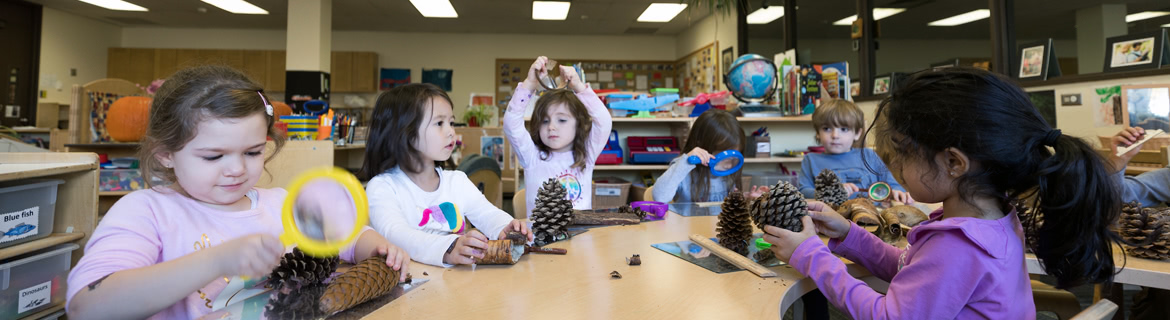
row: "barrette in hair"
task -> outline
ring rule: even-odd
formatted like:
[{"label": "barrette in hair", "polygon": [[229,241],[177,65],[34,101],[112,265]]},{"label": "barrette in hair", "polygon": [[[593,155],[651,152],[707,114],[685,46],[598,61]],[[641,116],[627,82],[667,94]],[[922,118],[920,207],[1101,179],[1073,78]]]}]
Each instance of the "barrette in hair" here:
[{"label": "barrette in hair", "polygon": [[266,114],[269,116],[273,116],[274,112],[273,106],[267,100],[264,96],[262,92],[263,91],[258,90],[257,92],[260,96],[265,107]]}]

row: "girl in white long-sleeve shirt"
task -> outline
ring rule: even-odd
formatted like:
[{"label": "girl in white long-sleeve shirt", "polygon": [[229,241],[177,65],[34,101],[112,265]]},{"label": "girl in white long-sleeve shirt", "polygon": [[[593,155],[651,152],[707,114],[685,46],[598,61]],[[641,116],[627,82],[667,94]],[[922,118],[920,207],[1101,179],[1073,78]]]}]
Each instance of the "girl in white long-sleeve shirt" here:
[{"label": "girl in white long-sleeve shirt", "polygon": [[[422,263],[447,267],[459,264],[472,264],[475,258],[483,258],[486,241],[502,238],[510,231],[522,232],[532,241],[532,236],[525,224],[515,219],[489,202],[464,173],[457,171],[445,171],[436,167],[436,162],[446,161],[451,155],[455,144],[455,133],[451,124],[454,120],[450,99],[444,91],[431,84],[411,84],[390,90],[380,95],[376,102],[365,159],[359,178],[369,181],[366,188],[369,197],[371,226],[393,243],[407,251],[414,260]],[[445,203],[451,203],[478,231],[463,227],[451,228],[439,207]]]}]

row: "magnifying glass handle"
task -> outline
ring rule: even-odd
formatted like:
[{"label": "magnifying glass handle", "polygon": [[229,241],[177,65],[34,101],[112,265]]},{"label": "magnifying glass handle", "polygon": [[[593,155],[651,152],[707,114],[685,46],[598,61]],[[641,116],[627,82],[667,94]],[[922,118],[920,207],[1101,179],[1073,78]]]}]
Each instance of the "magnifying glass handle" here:
[{"label": "magnifying glass handle", "polygon": [[697,165],[702,163],[701,158],[697,156],[692,155],[687,158],[687,163],[693,165]]}]

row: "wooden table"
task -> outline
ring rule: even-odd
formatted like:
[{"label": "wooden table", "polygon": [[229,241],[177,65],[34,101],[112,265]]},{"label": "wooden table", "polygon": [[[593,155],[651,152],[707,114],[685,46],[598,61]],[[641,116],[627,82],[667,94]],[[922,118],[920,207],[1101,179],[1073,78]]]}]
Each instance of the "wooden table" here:
[{"label": "wooden table", "polygon": [[[665,220],[632,225],[595,228],[568,240],[555,243],[548,247],[568,248],[568,256],[528,254],[513,266],[460,266],[449,269],[412,263],[409,271],[414,277],[430,279],[427,283],[369,315],[372,319],[393,318],[466,318],[600,319],[779,319],[783,311],[803,294],[815,288],[815,284],[793,285],[804,277],[789,266],[773,267],[779,277],[763,279],[747,271],[717,274],[654,248],[652,244],[687,240],[690,234],[715,235],[716,217],[683,217],[668,213]],[[624,260],[634,254],[641,254],[642,266],[628,266]],[[622,274],[622,279],[611,279],[610,273],[615,270]],[[850,267],[851,271],[866,273],[861,267]]]}]

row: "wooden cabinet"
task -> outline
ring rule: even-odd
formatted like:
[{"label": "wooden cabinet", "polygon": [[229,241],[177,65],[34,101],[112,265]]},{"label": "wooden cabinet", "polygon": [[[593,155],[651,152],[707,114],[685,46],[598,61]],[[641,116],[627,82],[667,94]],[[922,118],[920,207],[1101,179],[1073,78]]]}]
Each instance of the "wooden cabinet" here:
[{"label": "wooden cabinet", "polygon": [[379,69],[377,52],[353,52],[353,70],[352,87],[355,92],[376,92],[378,89],[378,81],[377,74]]},{"label": "wooden cabinet", "polygon": [[286,66],[286,52],[282,50],[272,50],[266,51],[268,64],[267,81],[265,85],[266,90],[273,92],[285,92]]},{"label": "wooden cabinet", "polygon": [[373,52],[348,52],[336,51],[331,53],[331,91],[338,93],[365,93],[377,91],[377,85],[376,72],[378,68],[377,53]]},{"label": "wooden cabinet", "polygon": [[[98,155],[91,153],[77,153],[40,152],[36,153],[0,153],[0,182],[20,181],[31,179],[64,179],[64,183],[57,186],[57,195],[52,226],[52,232],[48,237],[3,248],[0,248],[0,261],[6,262],[15,257],[44,250],[62,244],[76,244],[84,248],[97,223],[97,209]],[[63,310],[64,305],[63,301],[41,311],[22,315],[23,319],[39,319]],[[83,249],[73,250],[69,266],[71,270],[83,254]],[[20,279],[20,274],[14,274],[12,279]]]},{"label": "wooden cabinet", "polygon": [[154,71],[155,49],[124,48],[109,48],[108,54],[107,77],[124,79],[136,84],[145,86],[154,80]]},{"label": "wooden cabinet", "polygon": [[[270,92],[285,92],[286,54],[284,50],[231,50],[209,49],[166,49],[144,48],[108,48],[107,77],[112,78],[124,79],[139,85],[145,86],[155,79],[165,79],[178,70],[189,67],[212,64],[229,66],[242,71]],[[366,93],[377,91],[377,79],[378,61],[376,52],[333,52],[331,56],[332,67],[331,78],[333,92],[351,93],[356,92]]]},{"label": "wooden cabinet", "polygon": [[353,92],[352,84],[353,52],[332,52],[331,57],[331,92]]}]

